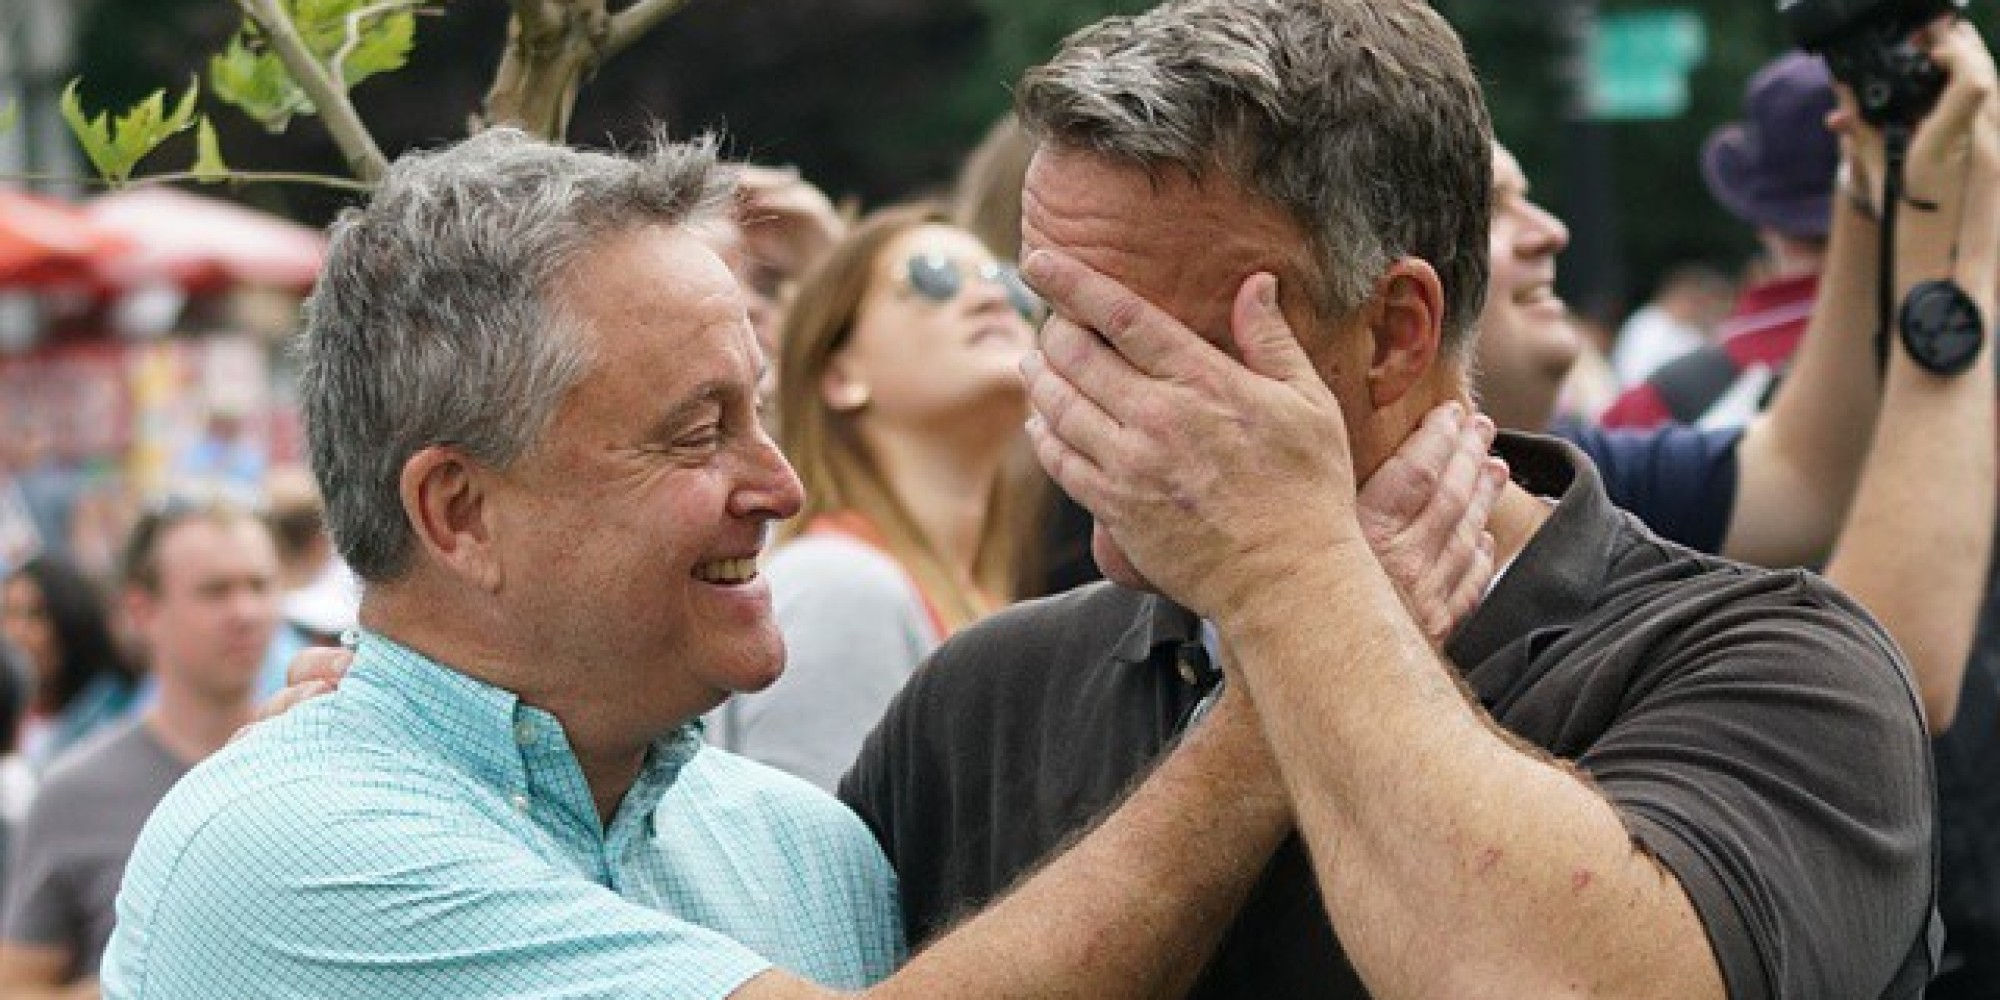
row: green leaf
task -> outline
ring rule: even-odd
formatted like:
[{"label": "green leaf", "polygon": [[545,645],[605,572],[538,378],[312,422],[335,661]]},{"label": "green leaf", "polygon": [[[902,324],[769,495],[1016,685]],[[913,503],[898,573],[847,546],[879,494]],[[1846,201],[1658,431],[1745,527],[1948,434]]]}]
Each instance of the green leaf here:
[{"label": "green leaf", "polygon": [[197,154],[191,171],[196,180],[203,183],[219,183],[229,178],[230,169],[222,159],[216,134],[209,117],[205,114],[200,118],[197,130]]},{"label": "green leaf", "polygon": [[[358,17],[353,45],[349,48],[348,17],[377,4],[380,0],[285,0],[284,9],[314,57],[350,90],[368,78],[404,67],[414,46],[415,16],[407,9],[394,9]],[[209,62],[210,85],[217,95],[275,133],[285,131],[294,115],[317,112],[254,22],[247,18],[227,48]]]},{"label": "green leaf", "polygon": [[18,102],[10,100],[4,107],[0,107],[0,136],[12,130],[18,124],[19,116],[19,107]]},{"label": "green leaf", "polygon": [[189,87],[181,99],[172,115],[163,123],[174,132],[185,130],[192,124],[199,90],[199,80],[191,74]]},{"label": "green leaf", "polygon": [[193,81],[170,115],[166,112],[164,90],[156,91],[124,113],[112,118],[105,111],[86,119],[79,92],[80,80],[72,80],[63,93],[60,103],[60,112],[100,176],[114,184],[121,184],[129,179],[137,164],[172,136],[191,126],[199,84]]},{"label": "green leaf", "polygon": [[[415,18],[408,10],[378,18],[360,34],[360,40],[340,68],[350,89],[375,75],[403,68],[414,46]],[[329,58],[339,50],[336,43],[334,53],[329,53]],[[344,18],[341,37],[344,42]]]},{"label": "green leaf", "polygon": [[66,87],[59,101],[60,113],[99,175],[107,180],[118,181],[128,176],[133,164],[120,164],[120,158],[112,146],[107,114],[102,112],[87,120],[82,109],[79,93],[80,79],[72,79]]},{"label": "green leaf", "polygon": [[285,132],[294,114],[313,113],[312,103],[292,79],[275,54],[251,47],[263,44],[254,34],[254,29],[248,29],[231,40],[226,50],[211,59],[209,69],[210,87],[220,99],[238,108],[273,134]]}]

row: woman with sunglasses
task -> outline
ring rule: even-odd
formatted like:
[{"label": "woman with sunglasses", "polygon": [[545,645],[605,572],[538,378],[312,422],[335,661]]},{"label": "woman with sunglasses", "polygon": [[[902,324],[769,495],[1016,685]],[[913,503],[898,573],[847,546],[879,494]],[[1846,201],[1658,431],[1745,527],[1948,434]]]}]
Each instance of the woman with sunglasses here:
[{"label": "woman with sunglasses", "polygon": [[770,690],[733,699],[712,719],[711,736],[721,745],[831,788],[857,754],[863,738],[928,651],[944,637],[1014,599],[1020,515],[1035,508],[1029,479],[1012,470],[1028,406],[1017,365],[1032,346],[1040,304],[1012,266],[996,261],[976,237],[948,223],[940,210],[918,206],[887,209],[863,221],[806,277],[788,308],[780,336],[777,405],[778,439],[806,486],[806,507],[783,528],[765,568],[788,649],[786,673]]}]

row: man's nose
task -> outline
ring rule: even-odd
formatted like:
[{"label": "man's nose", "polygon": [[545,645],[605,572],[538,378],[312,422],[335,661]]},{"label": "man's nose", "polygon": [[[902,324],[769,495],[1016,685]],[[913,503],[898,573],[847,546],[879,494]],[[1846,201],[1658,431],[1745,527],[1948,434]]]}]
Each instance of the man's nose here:
[{"label": "man's nose", "polygon": [[757,434],[744,482],[731,497],[731,514],[738,517],[782,520],[795,516],[804,504],[803,486],[795,471],[771,438],[760,430]]},{"label": "man's nose", "polygon": [[1538,205],[1530,204],[1528,208],[1529,224],[1526,228],[1526,242],[1540,252],[1553,255],[1565,249],[1570,239],[1570,233],[1565,224],[1557,217]]}]

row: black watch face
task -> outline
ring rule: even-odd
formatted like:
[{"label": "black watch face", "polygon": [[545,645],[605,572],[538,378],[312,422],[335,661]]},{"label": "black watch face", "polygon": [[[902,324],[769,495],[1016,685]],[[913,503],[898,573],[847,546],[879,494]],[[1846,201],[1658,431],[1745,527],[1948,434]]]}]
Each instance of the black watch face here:
[{"label": "black watch face", "polygon": [[1901,338],[1912,360],[1930,372],[1942,375],[1955,375],[1967,369],[1978,356],[1984,337],[1983,320],[1976,305],[1960,287],[1950,281],[1933,281],[1917,286],[1905,300],[1900,318]]}]

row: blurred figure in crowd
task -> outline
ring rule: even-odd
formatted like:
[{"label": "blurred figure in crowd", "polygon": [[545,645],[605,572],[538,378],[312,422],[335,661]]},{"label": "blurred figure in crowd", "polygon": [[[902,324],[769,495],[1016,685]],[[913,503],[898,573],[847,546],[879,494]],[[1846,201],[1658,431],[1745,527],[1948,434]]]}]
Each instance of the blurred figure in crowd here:
[{"label": "blurred figure in crowd", "polygon": [[1021,189],[1034,151],[1034,143],[1011,111],[997,121],[964,161],[954,185],[951,204],[951,220],[980,238],[993,254],[1005,260],[1019,260],[1020,244]]},{"label": "blurred figure in crowd", "polygon": [[1622,385],[1637,385],[1658,368],[1711,342],[1717,325],[1727,314],[1735,291],[1727,276],[1709,265],[1695,263],[1679,265],[1665,272],[1651,300],[1628,318],[1618,332],[1610,355],[1614,370]]},{"label": "blurred figure in crowd", "polygon": [[247,506],[260,500],[269,462],[263,443],[253,434],[244,407],[233,401],[219,401],[212,405],[207,415],[202,434],[176,457],[173,473],[176,488],[188,491],[228,497]]},{"label": "blurred figure in crowd", "polygon": [[289,463],[274,468],[264,483],[266,520],[272,532],[280,565],[281,619],[260,672],[259,695],[268,696],[284,686],[286,664],[304,646],[329,646],[337,644],[342,634],[356,626],[360,595],[358,581],[336,553],[325,527],[324,507],[308,468]]},{"label": "blurred figure in crowd", "polygon": [[1711,134],[1702,154],[1703,176],[1711,193],[1732,215],[1755,227],[1770,268],[1767,277],[1744,288],[1732,313],[1721,323],[1716,344],[1700,348],[1660,368],[1607,409],[1601,420],[1606,426],[1644,428],[1672,421],[1713,426],[1742,425],[1759,410],[1806,330],[1825,257],[1840,148],[1825,122],[1836,106],[1832,81],[1821,59],[1794,51],[1765,66],[1748,84],[1745,101],[1746,119]]},{"label": "blurred figure in crowd", "polygon": [[13,480],[16,493],[31,519],[40,549],[46,551],[65,552],[72,536],[74,510],[80,498],[86,491],[86,475],[81,457],[74,454],[44,428],[30,426],[17,447]]},{"label": "blurred figure in crowd", "polygon": [[[17,750],[11,749],[17,742],[19,724],[24,714],[29,689],[28,668],[22,656],[4,637],[0,637],[0,860],[5,858],[14,835],[25,816],[36,784],[36,778],[31,767]],[[5,878],[4,863],[0,863],[0,899],[5,899]]]},{"label": "blurred figure in crowd", "polygon": [[354,626],[359,602],[359,583],[336,553],[325,526],[324,507],[309,469],[301,465],[287,465],[274,470],[266,483],[266,520],[270,523],[279,556],[284,621],[308,645],[335,645],[341,634]]},{"label": "blurred figure in crowd", "polygon": [[[962,163],[951,193],[951,220],[981,239],[995,256],[1006,261],[1019,261],[1021,196],[1025,175],[1036,145],[1011,110],[998,119]],[[1041,596],[1086,581],[1094,570],[1085,544],[1075,541],[1089,533],[1089,516],[1065,494],[1054,487],[1024,444],[1010,474],[1022,479],[1024,499],[1012,529],[1020,549],[1016,561],[1016,595],[1022,598]]]},{"label": "blurred figure in crowd", "polygon": [[277,618],[277,558],[264,522],[235,508],[210,504],[171,505],[143,515],[127,543],[125,602],[134,628],[144,637],[157,696],[141,716],[99,734],[50,768],[7,859],[5,908],[0,910],[0,994],[10,998],[95,996],[99,964],[114,924],[114,902],[127,859],[149,812],[190,767],[218,749],[254,716],[257,673]]},{"label": "blurred figure in crowd", "polygon": [[0,441],[0,578],[5,576],[40,552],[43,547],[39,529],[16,477],[15,447],[13,442]]},{"label": "blurred figure in crowd", "polygon": [[806,488],[806,507],[779,534],[782,543],[764,566],[787,647],[786,674],[768,690],[736,697],[721,708],[712,735],[723,746],[831,788],[895,693],[937,641],[1013,600],[1019,542],[1012,529],[1026,486],[1006,465],[1028,411],[1017,365],[1032,346],[1040,304],[1015,271],[933,207],[884,210],[861,224],[801,286],[785,319],[779,368],[779,440]]},{"label": "blurred figure in crowd", "polygon": [[1563,378],[1557,397],[1556,410],[1557,419],[1569,419],[1594,424],[1600,413],[1615,400],[1620,388],[1609,358],[1616,331],[1599,318],[1580,312],[1572,316],[1578,334],[1579,350],[1577,358]]},{"label": "blurred figure in crowd", "polygon": [[708,244],[728,266],[740,286],[752,327],[770,365],[760,391],[764,404],[775,390],[779,331],[790,290],[844,235],[849,221],[821,190],[803,178],[796,169],[745,164],[738,167],[736,197],[727,224],[714,226],[706,235]]},{"label": "blurred figure in crowd", "polygon": [[17,745],[26,760],[39,769],[101,727],[124,718],[134,706],[137,684],[113,633],[107,606],[98,587],[65,559],[47,554],[33,559],[7,577],[0,591],[0,633],[24,656],[31,685]]}]

